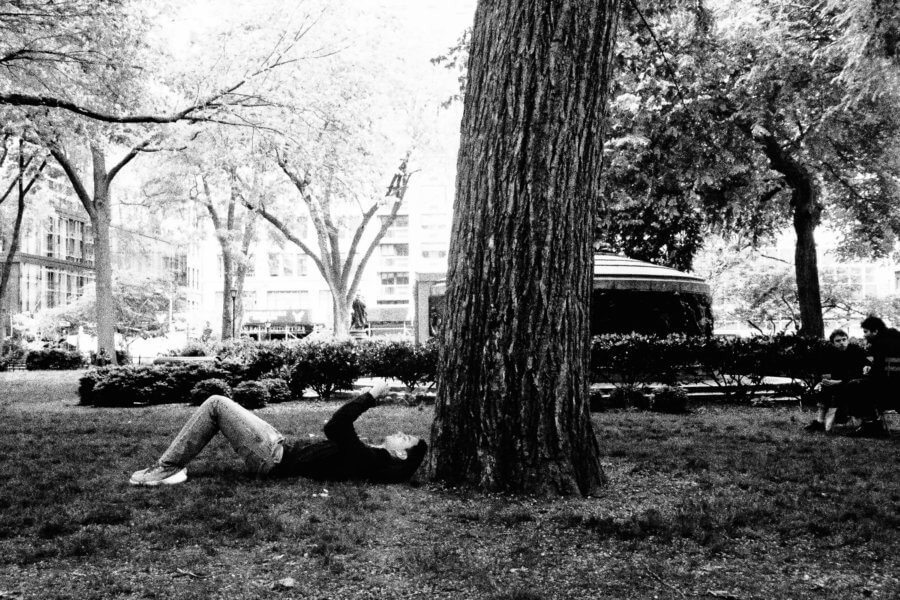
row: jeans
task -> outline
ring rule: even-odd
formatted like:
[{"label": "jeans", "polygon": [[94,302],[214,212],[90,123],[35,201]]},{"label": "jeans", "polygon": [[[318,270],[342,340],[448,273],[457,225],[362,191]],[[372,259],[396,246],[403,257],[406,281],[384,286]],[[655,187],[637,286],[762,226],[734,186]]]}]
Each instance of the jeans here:
[{"label": "jeans", "polygon": [[162,466],[180,468],[187,465],[209,442],[220,430],[234,449],[244,460],[251,472],[258,475],[265,475],[282,459],[284,437],[271,425],[230,399],[223,396],[215,395],[205,401],[193,414],[157,462]]}]

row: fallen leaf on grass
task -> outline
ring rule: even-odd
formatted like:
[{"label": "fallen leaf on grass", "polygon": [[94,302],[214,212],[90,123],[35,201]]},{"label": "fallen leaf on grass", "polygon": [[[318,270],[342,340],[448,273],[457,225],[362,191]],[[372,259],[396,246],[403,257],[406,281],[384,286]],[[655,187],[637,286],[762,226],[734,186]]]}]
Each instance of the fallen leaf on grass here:
[{"label": "fallen leaf on grass", "polygon": [[293,577],[289,577],[276,581],[272,586],[273,589],[280,590],[294,588],[296,585],[296,581]]},{"label": "fallen leaf on grass", "polygon": [[179,568],[175,570],[178,572],[173,576],[178,577],[185,576],[198,579],[206,578],[206,575],[196,573]]}]

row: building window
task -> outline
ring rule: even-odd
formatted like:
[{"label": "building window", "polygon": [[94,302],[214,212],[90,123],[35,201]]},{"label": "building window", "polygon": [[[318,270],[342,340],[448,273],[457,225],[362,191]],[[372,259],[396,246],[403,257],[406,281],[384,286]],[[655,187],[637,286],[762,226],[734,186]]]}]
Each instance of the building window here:
[{"label": "building window", "polygon": [[381,295],[394,297],[407,295],[410,293],[409,282],[409,272],[379,272],[381,283]]},{"label": "building window", "polygon": [[308,292],[302,291],[291,290],[289,291],[267,291],[267,308],[270,310],[299,310],[308,308]]},{"label": "building window", "polygon": [[269,276],[276,277],[281,275],[281,255],[277,253],[269,253],[268,258],[269,272]]},{"label": "building window", "polygon": [[379,250],[381,255],[390,257],[397,256],[409,256],[409,243],[389,243],[387,244],[379,244]]},{"label": "building window", "polygon": [[428,259],[443,259],[447,257],[447,250],[422,250],[422,257]]},{"label": "building window", "polygon": [[[402,236],[408,234],[409,222],[409,215],[397,215],[387,231],[387,235],[392,236]],[[390,219],[390,215],[379,215],[382,226]]]},{"label": "building window", "polygon": [[62,294],[63,290],[62,277],[62,273],[54,269],[47,269],[44,308],[53,308],[62,304]]},{"label": "building window", "polygon": [[58,234],[59,224],[58,219],[54,216],[48,217],[46,222],[44,254],[48,257],[57,257],[59,252]]}]

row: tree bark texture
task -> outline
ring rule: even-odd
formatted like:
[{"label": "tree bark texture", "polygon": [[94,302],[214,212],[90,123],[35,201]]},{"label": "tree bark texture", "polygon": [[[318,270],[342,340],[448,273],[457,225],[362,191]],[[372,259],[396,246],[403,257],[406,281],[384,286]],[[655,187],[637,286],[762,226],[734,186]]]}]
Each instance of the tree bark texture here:
[{"label": "tree bark texture", "polygon": [[[218,210],[206,177],[201,177],[206,200],[204,202],[213,225],[222,254],[223,278],[223,300],[221,320],[221,336],[222,340],[239,337],[243,319],[243,291],[251,243],[255,237],[255,214],[248,209],[243,220],[237,218],[238,196],[234,187],[235,183],[231,181],[231,191],[226,206],[224,222]],[[235,238],[240,233],[240,247],[238,247]],[[236,298],[230,296],[233,290]]]},{"label": "tree bark texture", "polygon": [[793,224],[796,236],[794,264],[801,321],[800,334],[809,337],[824,338],[824,328],[815,236],[815,230],[820,222],[823,208],[819,197],[820,191],[813,175],[799,160],[794,157],[772,136],[765,136],[761,141],[772,168],[782,174],[791,190],[791,202]]},{"label": "tree bark texture", "polygon": [[589,314],[592,279],[592,213],[600,187],[603,124],[618,9],[618,0],[587,2],[579,0],[482,0],[478,5],[470,50],[469,71],[462,126],[448,275],[447,310],[442,331],[436,410],[428,465],[431,477],[453,484],[471,484],[486,490],[555,495],[592,494],[605,483],[588,404]]},{"label": "tree bark texture", "polygon": [[110,182],[107,176],[104,153],[95,147],[92,151],[94,178],[93,210],[90,214],[93,229],[97,322],[98,352],[105,350],[112,365],[117,364],[115,341],[116,315],[112,287],[112,260],[110,232],[112,218],[110,188]]}]

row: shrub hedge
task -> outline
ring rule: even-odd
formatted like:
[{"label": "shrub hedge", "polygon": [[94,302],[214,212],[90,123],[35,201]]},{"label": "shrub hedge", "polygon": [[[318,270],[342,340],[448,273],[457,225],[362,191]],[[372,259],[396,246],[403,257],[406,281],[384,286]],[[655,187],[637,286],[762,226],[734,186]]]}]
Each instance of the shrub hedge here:
[{"label": "shrub hedge", "polygon": [[755,388],[767,376],[791,377],[795,382],[787,392],[801,395],[808,392],[820,380],[826,366],[824,358],[829,346],[826,340],[813,340],[790,335],[762,336],[743,338],[669,336],[664,338],[635,334],[595,336],[592,340],[591,365],[592,381],[609,383],[631,390],[654,384],[670,385],[691,383],[703,380],[713,381],[731,399],[750,400]]},{"label": "shrub hedge", "polygon": [[269,399],[269,394],[267,386],[258,381],[244,381],[235,386],[232,395],[232,399],[239,404],[244,407],[251,410],[261,408],[265,406]]},{"label": "shrub hedge", "polygon": [[269,403],[279,403],[291,401],[294,397],[286,381],[280,378],[266,378],[259,381],[264,385],[268,392]]},{"label": "shrub hedge", "polygon": [[68,370],[79,369],[84,366],[84,359],[81,353],[76,350],[68,350],[53,348],[47,349],[29,351],[26,356],[26,370]]},{"label": "shrub hedge", "polygon": [[25,357],[27,351],[20,339],[14,338],[8,338],[0,341],[0,371],[5,371],[13,364]]},{"label": "shrub hedge", "polygon": [[232,388],[225,379],[212,378],[210,379],[205,379],[195,384],[191,390],[190,395],[190,402],[192,405],[199,406],[211,396],[216,395],[231,397],[232,393]]},{"label": "shrub hedge", "polygon": [[202,381],[212,379],[220,379],[230,382],[231,374],[218,366],[200,365],[144,365],[140,366],[101,367],[89,370],[80,380],[79,389],[80,403],[84,405],[99,406],[135,406],[187,402],[191,401],[191,393],[195,386]]},{"label": "shrub hedge", "polygon": [[[319,340],[256,342],[243,340],[210,346],[208,353],[217,357],[215,365],[163,365],[95,368],[82,377],[79,391],[82,405],[123,406],[192,401],[192,392],[201,381],[216,379],[222,382],[214,393],[223,393],[225,384],[233,389],[242,382],[261,381],[268,403],[302,398],[305,391],[311,388],[324,400],[341,390],[349,390],[360,376],[398,378],[412,391],[415,387],[435,380],[438,348],[436,340],[420,346],[406,340],[378,339],[361,341]],[[633,334],[596,336],[592,341],[591,364],[592,382],[613,384],[622,391],[608,402],[609,406],[621,405],[647,408],[658,402],[657,410],[680,410],[681,393],[674,387],[657,400],[647,397],[643,389],[652,384],[672,386],[710,379],[734,398],[749,400],[755,385],[768,375],[789,377],[797,382],[797,394],[812,388],[822,375],[828,342],[788,336],[741,338],[687,338],[683,336],[657,337]]]},{"label": "shrub hedge", "polygon": [[295,359],[290,374],[290,389],[299,399],[307,388],[312,388],[321,399],[328,399],[338,390],[351,389],[355,380],[364,375],[359,358],[359,351],[356,343],[351,340],[341,340],[337,341],[317,341],[300,344],[295,347],[293,355]]},{"label": "shrub hedge", "polygon": [[416,387],[427,382],[433,382],[437,368],[438,350],[437,338],[431,338],[426,344],[418,345],[404,340],[386,339],[365,341],[360,346],[360,369],[370,376],[392,378],[400,380],[411,394]]}]

